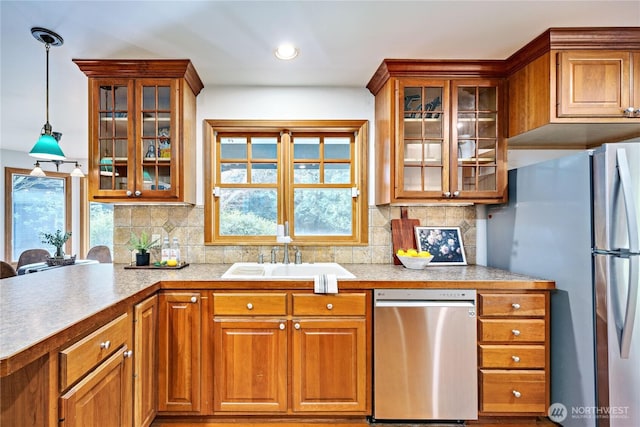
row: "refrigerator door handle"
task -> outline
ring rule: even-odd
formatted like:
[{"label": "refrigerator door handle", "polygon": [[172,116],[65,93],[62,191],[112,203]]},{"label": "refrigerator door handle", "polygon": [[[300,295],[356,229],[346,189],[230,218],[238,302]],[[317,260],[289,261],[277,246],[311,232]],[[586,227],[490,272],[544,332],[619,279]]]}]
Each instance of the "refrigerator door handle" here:
[{"label": "refrigerator door handle", "polygon": [[[639,247],[638,216],[635,208],[634,193],[626,152],[623,148],[618,148],[616,152],[617,167],[624,199],[629,237],[629,251],[636,255],[639,251]],[[640,256],[631,256],[629,259],[629,268],[627,300],[625,318],[623,326],[620,346],[621,350],[621,358],[628,360],[638,302],[638,288],[640,280]]]}]

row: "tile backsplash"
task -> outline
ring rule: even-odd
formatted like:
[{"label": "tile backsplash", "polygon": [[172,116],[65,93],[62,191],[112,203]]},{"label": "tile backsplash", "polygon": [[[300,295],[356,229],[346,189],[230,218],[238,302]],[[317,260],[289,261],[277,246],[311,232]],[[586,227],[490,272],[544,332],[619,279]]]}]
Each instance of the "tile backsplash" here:
[{"label": "tile backsplash", "polygon": [[[180,243],[183,259],[191,263],[227,263],[257,261],[260,252],[268,259],[272,245],[258,246],[248,245],[226,246],[204,244],[204,208],[200,206],[163,206],[157,205],[141,206],[115,205],[114,210],[114,263],[130,263],[134,258],[133,253],[126,247],[132,232],[139,233],[143,231],[172,239],[176,236]],[[300,246],[303,262],[325,262],[386,264],[392,262],[391,219],[400,218],[400,206],[369,206],[369,246]],[[418,219],[423,226],[437,226],[460,227],[468,264],[476,264],[476,211],[474,206],[413,206],[408,208],[408,218]],[[152,251],[152,262],[159,259],[159,249]]]}]

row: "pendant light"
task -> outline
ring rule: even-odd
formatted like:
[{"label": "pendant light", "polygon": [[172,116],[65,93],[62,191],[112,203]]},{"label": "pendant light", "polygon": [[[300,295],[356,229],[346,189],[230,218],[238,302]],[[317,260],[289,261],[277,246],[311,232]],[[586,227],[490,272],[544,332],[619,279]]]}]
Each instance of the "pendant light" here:
[{"label": "pendant light", "polygon": [[[40,137],[28,155],[38,158],[53,160],[64,160],[65,156],[58,143],[61,133],[52,133],[52,128],[49,122],[49,50],[51,46],[61,46],[63,43],[63,38],[54,32],[44,28],[35,27],[31,28],[32,37],[45,44],[46,52],[46,122],[43,127]],[[58,139],[53,135],[59,134]]]},{"label": "pendant light", "polygon": [[70,174],[73,177],[85,177],[78,162],[71,160],[65,160],[65,156],[59,145],[60,138],[62,137],[62,133],[52,131],[52,127],[49,121],[49,50],[51,46],[60,46],[64,43],[62,37],[53,31],[39,27],[34,27],[30,29],[33,37],[45,44],[46,52],[46,122],[43,127],[40,137],[28,155],[38,158],[30,175],[37,177],[45,177],[46,175],[42,169],[40,163],[50,162],[56,164],[56,171],[59,171],[59,165],[66,163],[75,163],[75,167]]}]

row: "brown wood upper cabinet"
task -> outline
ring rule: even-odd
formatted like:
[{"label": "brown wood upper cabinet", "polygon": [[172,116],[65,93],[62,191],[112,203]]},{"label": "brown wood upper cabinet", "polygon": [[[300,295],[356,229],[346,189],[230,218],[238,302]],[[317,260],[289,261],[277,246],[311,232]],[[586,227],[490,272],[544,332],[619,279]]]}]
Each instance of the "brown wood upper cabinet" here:
[{"label": "brown wood upper cabinet", "polygon": [[89,198],[94,201],[111,202],[131,202],[154,201],[196,203],[195,165],[196,117],[196,97],[204,86],[190,60],[93,60],[73,59],[79,68],[89,77],[89,157],[88,162]]},{"label": "brown wood upper cabinet", "polygon": [[551,28],[507,59],[509,107],[509,123],[508,128],[509,146],[513,148],[540,147],[550,146],[555,148],[596,146],[602,143],[620,141],[640,136],[640,27],[628,28]]},{"label": "brown wood upper cabinet", "polygon": [[376,172],[376,205],[430,202],[442,202],[497,203],[506,199],[506,145],[503,136],[504,106],[503,93],[503,64],[499,61],[426,61],[384,60],[367,87],[375,96],[376,136],[375,150]]}]

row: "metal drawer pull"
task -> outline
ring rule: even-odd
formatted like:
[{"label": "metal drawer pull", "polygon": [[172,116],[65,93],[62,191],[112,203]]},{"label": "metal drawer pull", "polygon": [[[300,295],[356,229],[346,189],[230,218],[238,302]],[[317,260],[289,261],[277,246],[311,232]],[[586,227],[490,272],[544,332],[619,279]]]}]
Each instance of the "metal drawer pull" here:
[{"label": "metal drawer pull", "polygon": [[520,398],[521,397],[521,393],[519,391],[515,390],[512,391],[513,395],[517,398]]},{"label": "metal drawer pull", "polygon": [[111,344],[109,340],[106,341],[101,343],[100,344],[100,348],[103,349],[109,349],[109,348]]},{"label": "metal drawer pull", "polygon": [[514,355],[513,357],[512,355],[512,359],[515,363],[519,363],[520,361],[520,357]]},{"label": "metal drawer pull", "polygon": [[330,303],[329,302],[326,306],[328,310],[332,310],[333,308],[333,304]]},{"label": "metal drawer pull", "polygon": [[192,303],[196,303],[197,302],[197,298],[196,296],[192,296],[190,300]]},{"label": "metal drawer pull", "polygon": [[279,329],[282,330],[286,329],[285,328],[285,324],[284,323],[280,323],[279,325]]},{"label": "metal drawer pull", "polygon": [[132,357],[133,352],[132,350],[128,350],[123,353],[123,357],[125,358],[129,358]]},{"label": "metal drawer pull", "polygon": [[295,329],[298,330],[302,327],[301,326],[299,323],[295,323],[294,326]]},{"label": "metal drawer pull", "polygon": [[251,303],[247,303],[246,307],[247,307],[248,310],[252,310],[253,308],[253,304]]},{"label": "metal drawer pull", "polygon": [[519,308],[521,307],[520,304],[516,303],[512,303],[512,308],[515,310],[521,309]]},{"label": "metal drawer pull", "polygon": [[519,330],[515,329],[513,330],[512,331],[513,335],[515,336],[519,336],[521,332]]}]

